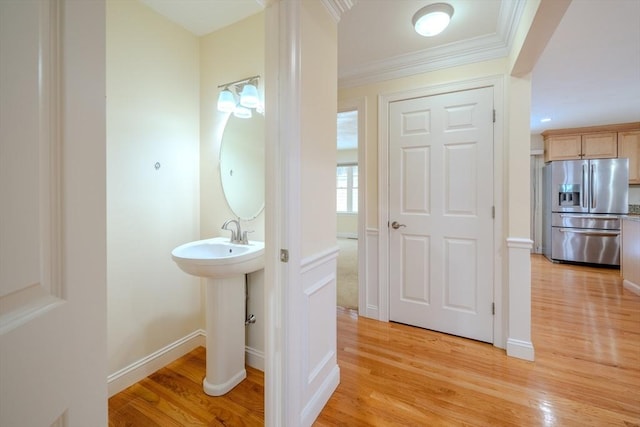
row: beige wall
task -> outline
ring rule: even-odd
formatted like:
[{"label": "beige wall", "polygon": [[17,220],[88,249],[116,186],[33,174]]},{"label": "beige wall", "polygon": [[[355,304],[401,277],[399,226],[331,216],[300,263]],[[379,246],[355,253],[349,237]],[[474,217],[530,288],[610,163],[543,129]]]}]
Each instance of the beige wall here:
[{"label": "beige wall", "polygon": [[358,236],[358,214],[351,214],[337,213],[337,237],[350,237],[354,238]]},{"label": "beige wall", "polygon": [[[220,180],[219,163],[220,143],[227,114],[217,112],[218,85],[260,74],[259,92],[264,95],[264,53],[265,47],[264,34],[265,28],[264,13],[259,13],[237,23],[200,38],[201,77],[200,82],[200,104],[201,124],[200,167],[201,237],[206,238],[218,236],[227,236],[229,232],[221,230],[223,222],[234,217],[225,200]],[[254,240],[264,240],[264,210],[255,220],[242,222],[243,230],[255,230],[248,236]]]},{"label": "beige wall", "polygon": [[[230,235],[228,231],[220,230],[224,221],[235,217],[226,202],[221,185],[219,160],[220,144],[224,129],[226,114],[217,111],[218,85],[255,75],[260,75],[258,91],[264,98],[264,59],[265,43],[264,39],[265,23],[264,13],[259,13],[201,38],[200,45],[201,76],[200,81],[200,197],[201,210],[200,221],[201,238]],[[248,314],[256,315],[256,322],[246,327],[246,341],[248,346],[259,352],[264,352],[265,326],[264,293],[264,271],[248,275]],[[250,239],[264,241],[265,237],[264,210],[252,221],[242,221],[242,229],[254,232],[248,235]],[[263,369],[262,361],[255,363],[250,359],[251,366]],[[250,189],[246,189],[250,198]]]},{"label": "beige wall", "polygon": [[504,171],[507,188],[506,200],[507,204],[508,231],[506,236],[525,238],[530,236],[530,158],[531,143],[530,126],[531,83],[530,74],[522,78],[510,77],[509,82],[508,97],[507,132],[505,136],[507,141],[507,164]]},{"label": "beige wall", "polygon": [[[337,116],[337,30],[334,23],[321,2],[304,1],[302,11],[302,52],[322,52],[319,58],[312,55],[302,55],[301,67],[303,99],[301,114],[301,182],[302,194],[300,202],[301,206],[302,256],[311,256],[335,246],[336,218],[335,199],[336,195],[335,184]],[[325,108],[327,105],[336,106],[333,110]]]},{"label": "beige wall", "polygon": [[199,280],[182,272],[171,259],[170,252],[175,246],[199,238],[199,55],[197,38],[136,1],[108,0],[107,5],[107,145],[108,363],[109,373],[115,372],[204,326],[200,303]]}]

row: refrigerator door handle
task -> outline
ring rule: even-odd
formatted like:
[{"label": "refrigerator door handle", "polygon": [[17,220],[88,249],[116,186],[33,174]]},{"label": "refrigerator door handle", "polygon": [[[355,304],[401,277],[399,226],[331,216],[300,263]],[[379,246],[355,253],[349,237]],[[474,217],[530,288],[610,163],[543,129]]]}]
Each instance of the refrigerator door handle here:
[{"label": "refrigerator door handle", "polygon": [[616,236],[620,235],[620,231],[607,231],[593,230],[577,229],[565,228],[561,228],[560,231],[566,233],[570,233],[587,235],[598,236]]},{"label": "refrigerator door handle", "polygon": [[591,174],[590,179],[590,190],[589,190],[591,201],[591,208],[595,210],[597,203],[596,196],[594,192],[595,185],[594,182],[596,178],[595,171],[596,173],[596,169],[594,164],[591,164],[590,169]]},{"label": "refrigerator door handle", "polygon": [[583,208],[587,208],[586,192],[587,174],[587,169],[586,171],[587,165],[583,164],[582,169],[582,182],[580,195],[581,199],[581,205]]},{"label": "refrigerator door handle", "polygon": [[596,215],[573,214],[560,214],[561,219],[562,218],[574,218],[587,219],[608,220],[617,220],[621,218],[619,216],[598,214]]}]

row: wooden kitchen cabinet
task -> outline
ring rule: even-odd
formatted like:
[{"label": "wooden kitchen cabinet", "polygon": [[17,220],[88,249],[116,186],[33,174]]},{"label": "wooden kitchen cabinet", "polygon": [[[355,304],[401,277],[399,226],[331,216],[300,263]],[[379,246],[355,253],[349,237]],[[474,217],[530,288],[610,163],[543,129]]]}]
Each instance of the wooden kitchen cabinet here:
[{"label": "wooden kitchen cabinet", "polygon": [[557,160],[577,160],[581,159],[581,143],[582,139],[580,134],[575,135],[561,135],[549,136],[544,138],[544,158],[545,162]]},{"label": "wooden kitchen cabinet", "polygon": [[599,159],[600,158],[616,158],[618,149],[616,132],[607,132],[605,133],[558,135],[545,137],[545,162],[551,161],[562,160]]},{"label": "wooden kitchen cabinet", "polygon": [[582,159],[614,158],[618,157],[617,136],[617,132],[608,132],[604,133],[583,134],[581,147],[582,151]]},{"label": "wooden kitchen cabinet", "polygon": [[599,159],[625,157],[630,158],[630,184],[640,184],[640,122],[579,128],[548,130],[542,133],[544,140],[544,158],[545,162],[561,160]]},{"label": "wooden kitchen cabinet", "polygon": [[618,157],[623,158],[629,158],[629,184],[640,184],[640,130],[636,130],[632,131],[618,132]]}]

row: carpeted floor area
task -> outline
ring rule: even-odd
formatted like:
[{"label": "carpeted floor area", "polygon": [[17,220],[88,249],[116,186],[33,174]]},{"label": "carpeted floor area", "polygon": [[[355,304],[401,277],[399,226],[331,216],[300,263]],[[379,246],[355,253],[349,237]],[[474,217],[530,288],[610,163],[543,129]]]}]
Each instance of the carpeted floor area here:
[{"label": "carpeted floor area", "polygon": [[337,265],[337,305],[345,308],[354,309],[358,309],[358,256],[357,249],[358,239],[338,238],[338,245],[340,249]]}]

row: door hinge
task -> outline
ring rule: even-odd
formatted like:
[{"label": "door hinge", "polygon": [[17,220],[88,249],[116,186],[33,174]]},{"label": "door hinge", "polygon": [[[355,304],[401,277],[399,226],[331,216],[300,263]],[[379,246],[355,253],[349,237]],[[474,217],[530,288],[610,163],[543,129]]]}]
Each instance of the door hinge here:
[{"label": "door hinge", "polygon": [[493,123],[497,122],[496,121],[496,111],[497,110],[493,109]]},{"label": "door hinge", "polygon": [[492,306],[491,311],[492,309],[492,315],[495,315],[495,304],[496,303],[492,302]]},{"label": "door hinge", "polygon": [[280,261],[284,263],[287,263],[289,260],[289,254],[288,250],[284,249],[281,249],[280,252]]},{"label": "door hinge", "polygon": [[492,206],[492,211],[491,216],[492,214],[492,219],[495,219],[495,206]]}]

